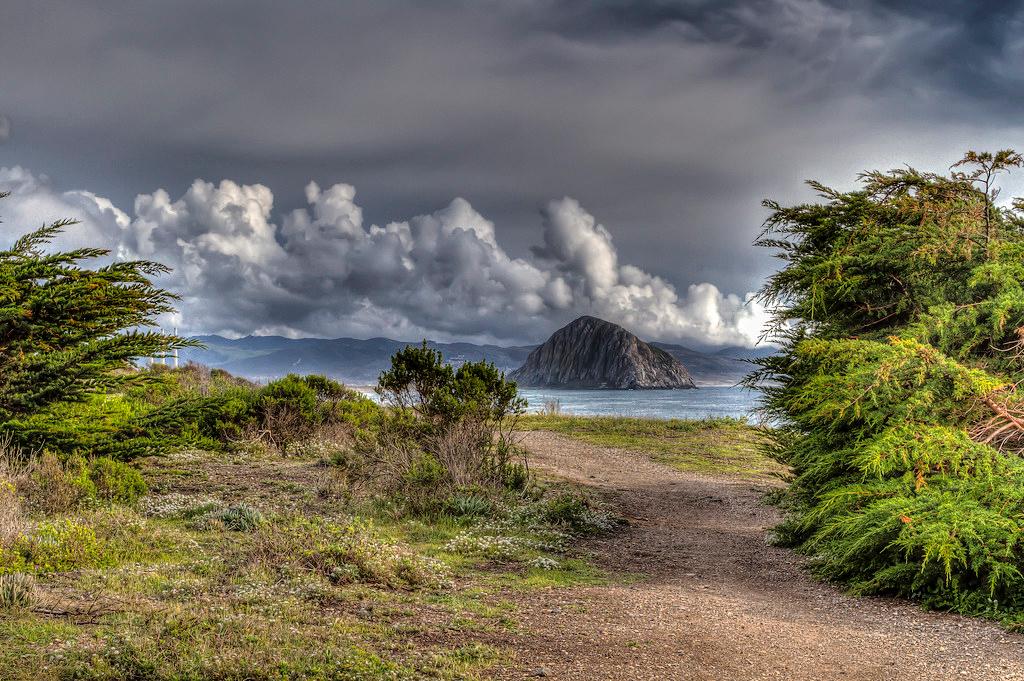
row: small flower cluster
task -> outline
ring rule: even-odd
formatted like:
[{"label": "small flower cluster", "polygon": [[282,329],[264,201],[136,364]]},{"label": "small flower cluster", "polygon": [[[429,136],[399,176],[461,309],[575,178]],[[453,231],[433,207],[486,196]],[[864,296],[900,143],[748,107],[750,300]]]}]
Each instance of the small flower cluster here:
[{"label": "small flower cluster", "polygon": [[519,553],[525,549],[532,548],[529,541],[519,537],[470,533],[463,531],[453,538],[443,547],[447,552],[469,556],[480,556],[494,560],[511,560]]},{"label": "small flower cluster", "polygon": [[188,515],[194,515],[197,510],[207,507],[215,507],[219,508],[224,506],[223,502],[207,496],[180,494],[182,493],[168,493],[170,494],[143,497],[139,502],[139,510],[144,515],[156,518],[169,518],[182,517]]},{"label": "small flower cluster", "polygon": [[544,570],[555,570],[560,567],[560,563],[552,558],[544,556],[539,556],[528,562],[528,566],[532,568]]}]

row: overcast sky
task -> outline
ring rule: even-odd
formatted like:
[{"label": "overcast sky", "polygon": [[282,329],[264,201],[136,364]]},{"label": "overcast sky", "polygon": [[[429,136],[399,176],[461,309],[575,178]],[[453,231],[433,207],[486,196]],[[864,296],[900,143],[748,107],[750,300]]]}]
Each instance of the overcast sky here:
[{"label": "overcast sky", "polygon": [[764,218],[761,199],[807,200],[806,177],[849,187],[860,170],[908,164],[942,171],[968,148],[1020,147],[1024,65],[1024,2],[826,2],[805,0],[601,2],[524,0],[313,2],[63,2],[5,0],[0,22],[0,189],[15,192],[0,204],[0,242],[47,220],[72,214],[86,221],[68,240],[107,246],[119,256],[158,259],[176,268],[164,284],[184,296],[176,323],[185,332],[536,341],[579,314],[590,313],[621,323],[647,338],[703,344],[752,344],[764,316],[748,298],[774,266],[772,258],[750,246]]}]

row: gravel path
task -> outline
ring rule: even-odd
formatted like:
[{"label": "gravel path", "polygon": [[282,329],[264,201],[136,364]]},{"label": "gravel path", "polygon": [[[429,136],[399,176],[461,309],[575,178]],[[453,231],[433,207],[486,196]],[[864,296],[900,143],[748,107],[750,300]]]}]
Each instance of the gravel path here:
[{"label": "gravel path", "polygon": [[682,473],[648,460],[644,455],[597,447],[551,433],[535,432],[523,436],[532,464],[556,475],[613,493],[631,524],[625,531],[589,544],[600,567],[643,575],[633,583],[528,592],[519,597],[521,628],[512,645],[517,650],[515,664],[496,673],[502,680],[545,676],[556,679],[859,679],[1024,679],[1024,639],[983,621],[923,611],[901,600],[851,598],[806,576],[795,553],[766,545],[766,532],[779,519],[775,511],[759,500],[768,487],[749,482]]}]

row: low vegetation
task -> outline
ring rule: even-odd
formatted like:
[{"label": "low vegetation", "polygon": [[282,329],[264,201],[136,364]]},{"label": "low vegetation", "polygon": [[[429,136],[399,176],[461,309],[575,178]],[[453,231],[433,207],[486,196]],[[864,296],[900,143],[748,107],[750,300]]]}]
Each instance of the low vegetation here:
[{"label": "low vegetation", "polygon": [[516,590],[603,579],[573,550],[577,537],[614,528],[615,519],[581,491],[537,481],[528,471],[512,432],[525,404],[498,370],[486,363],[468,363],[454,370],[426,346],[400,351],[378,385],[381,404],[322,376],[289,376],[262,386],[199,366],[139,368],[145,356],[163,355],[186,342],[169,336],[129,331],[169,308],[171,297],[153,288],[145,277],[159,266],[140,262],[88,270],[81,262],[102,253],[91,250],[45,255],[40,250],[65,222],[28,236],[0,257],[0,609],[0,679],[332,679],[471,678],[511,654],[500,647],[501,633],[516,626],[510,599]]},{"label": "low vegetation", "polygon": [[667,420],[619,417],[570,416],[545,409],[545,413],[525,416],[518,422],[522,430],[545,430],[555,432],[601,446],[624,449],[647,454],[653,459],[682,471],[756,478],[774,477],[782,474],[785,468],[762,452],[760,446],[764,437],[761,430],[742,419],[720,418],[697,420]]},{"label": "low vegetation", "polygon": [[[576,537],[614,529],[616,519],[580,491],[539,483],[527,471],[510,436],[483,437],[511,414],[474,392],[471,406],[460,389],[447,393],[456,407],[438,416],[421,405],[433,396],[417,392],[416,405],[383,407],[326,379],[290,377],[260,388],[191,365],[179,370],[155,368],[143,391],[128,390],[120,397],[158,405],[195,391],[197,399],[225,396],[209,425],[195,423],[196,437],[216,443],[209,449],[174,449],[126,463],[107,458],[28,452],[7,441],[0,453],[0,634],[11,643],[0,656],[0,678],[155,679],[214,678],[471,678],[510,654],[494,643],[514,622],[510,594],[519,589],[592,582],[602,578],[574,552]],[[396,357],[396,369],[421,349]]]},{"label": "low vegetation", "polygon": [[897,594],[917,599],[930,606],[998,618],[1016,626],[1024,621],[1024,458],[1024,354],[1024,202],[996,202],[995,177],[1022,164],[1021,155],[1006,150],[995,154],[970,153],[945,176],[909,169],[864,174],[860,189],[846,193],[815,184],[822,202],[788,207],[767,203],[772,212],[761,245],[778,250],[786,265],[767,284],[761,296],[775,311],[775,330],[784,343],[782,355],[762,361],[762,371],[752,379],[766,394],[767,414],[781,426],[771,433],[766,452],[792,468],[794,478],[782,501],[789,517],[778,530],[779,541],[807,552],[817,573],[862,594]]}]

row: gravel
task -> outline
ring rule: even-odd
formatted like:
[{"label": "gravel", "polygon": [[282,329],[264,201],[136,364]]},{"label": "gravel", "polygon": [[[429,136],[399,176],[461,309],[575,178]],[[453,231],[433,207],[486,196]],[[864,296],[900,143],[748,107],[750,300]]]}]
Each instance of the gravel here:
[{"label": "gravel", "polygon": [[636,579],[614,579],[610,585],[551,589],[516,593],[521,625],[509,645],[517,652],[513,662],[495,673],[502,679],[527,679],[540,668],[552,679],[859,679],[1024,679],[1024,638],[989,622],[922,610],[907,601],[875,598],[852,598],[805,575],[800,556],[768,544],[767,533],[778,520],[777,511],[760,501],[769,485],[728,478],[682,473],[651,461],[643,454],[597,447],[549,432],[524,433],[523,441],[531,453],[531,465],[611,494],[630,523],[628,529],[588,543],[598,565],[612,572],[642,575]]}]

